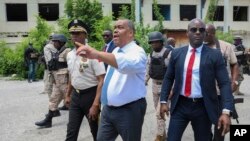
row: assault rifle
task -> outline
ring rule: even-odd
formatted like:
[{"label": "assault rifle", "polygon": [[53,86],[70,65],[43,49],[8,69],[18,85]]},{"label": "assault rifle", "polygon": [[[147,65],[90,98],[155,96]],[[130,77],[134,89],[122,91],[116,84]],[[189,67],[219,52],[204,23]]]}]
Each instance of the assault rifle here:
[{"label": "assault rifle", "polygon": [[[238,124],[239,124],[239,122],[238,117],[239,117],[235,107],[235,105],[234,106],[234,108],[232,112],[232,118],[235,119]],[[239,103],[244,103],[244,98],[234,98],[234,104],[236,104]]]}]

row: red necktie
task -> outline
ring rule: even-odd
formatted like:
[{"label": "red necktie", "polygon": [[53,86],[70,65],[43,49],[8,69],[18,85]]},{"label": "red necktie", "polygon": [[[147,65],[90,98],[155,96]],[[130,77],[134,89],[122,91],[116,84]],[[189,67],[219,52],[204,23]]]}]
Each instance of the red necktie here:
[{"label": "red necktie", "polygon": [[191,54],[187,69],[186,77],[185,86],[185,96],[187,97],[191,95],[192,78],[192,70],[195,58],[195,53],[196,49],[192,49],[192,54]]}]

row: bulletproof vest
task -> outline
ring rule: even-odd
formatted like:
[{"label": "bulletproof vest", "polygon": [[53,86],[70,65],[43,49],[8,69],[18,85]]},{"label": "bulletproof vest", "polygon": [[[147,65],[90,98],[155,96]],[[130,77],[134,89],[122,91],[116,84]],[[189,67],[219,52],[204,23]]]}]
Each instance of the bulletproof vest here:
[{"label": "bulletproof vest", "polygon": [[241,44],[237,46],[236,47],[237,52],[238,51],[242,51],[244,52],[240,55],[235,56],[237,57],[238,64],[241,65],[246,65],[247,63],[247,59],[245,53],[244,55],[245,49],[245,47]]},{"label": "bulletproof vest", "polygon": [[52,60],[48,61],[48,70],[51,71],[55,71],[59,69],[66,68],[67,68],[67,62],[59,62],[59,56],[66,48],[67,47],[62,47],[59,51],[55,52],[51,52],[51,59]]},{"label": "bulletproof vest", "polygon": [[149,76],[153,79],[159,80],[163,80],[165,74],[167,69],[167,66],[165,64],[165,60],[167,57],[170,51],[169,49],[166,49],[163,55],[164,56],[158,57],[154,57],[153,58],[152,53],[151,51],[150,56],[151,62],[149,68]]}]

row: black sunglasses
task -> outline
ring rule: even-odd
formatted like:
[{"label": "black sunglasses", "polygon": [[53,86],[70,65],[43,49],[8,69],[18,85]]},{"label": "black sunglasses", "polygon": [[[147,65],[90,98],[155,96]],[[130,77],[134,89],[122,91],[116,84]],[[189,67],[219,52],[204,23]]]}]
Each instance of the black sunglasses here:
[{"label": "black sunglasses", "polygon": [[104,34],[101,36],[106,37],[110,37],[110,35]]},{"label": "black sunglasses", "polygon": [[205,32],[205,28],[190,28],[189,31],[192,31],[190,32],[195,33],[199,30],[200,33],[204,33]]}]

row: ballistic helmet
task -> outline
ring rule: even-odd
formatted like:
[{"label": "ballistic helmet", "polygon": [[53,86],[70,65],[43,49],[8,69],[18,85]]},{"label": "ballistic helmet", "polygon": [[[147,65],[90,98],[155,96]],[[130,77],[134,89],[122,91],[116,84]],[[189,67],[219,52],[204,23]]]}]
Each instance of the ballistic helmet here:
[{"label": "ballistic helmet", "polygon": [[52,37],[52,41],[58,41],[66,43],[67,41],[66,35],[65,37],[63,34],[54,34]]},{"label": "ballistic helmet", "polygon": [[161,32],[155,31],[154,32],[150,32],[148,36],[149,41],[147,42],[149,43],[155,41],[162,41],[163,43],[164,39],[163,41],[163,36]]}]

